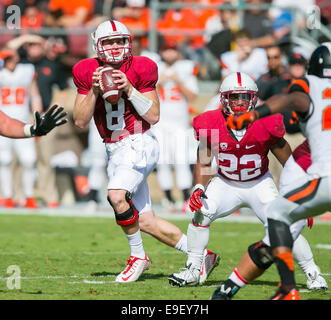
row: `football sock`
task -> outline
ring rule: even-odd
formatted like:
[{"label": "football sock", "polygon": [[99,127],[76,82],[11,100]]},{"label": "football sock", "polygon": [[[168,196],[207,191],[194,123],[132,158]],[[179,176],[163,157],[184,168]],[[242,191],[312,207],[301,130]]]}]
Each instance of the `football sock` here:
[{"label": "football sock", "polygon": [[176,249],[186,254],[188,253],[187,248],[187,237],[184,233],[178,242],[175,246]]},{"label": "football sock", "polygon": [[140,229],[135,233],[130,235],[126,234],[126,236],[128,240],[131,251],[131,256],[134,256],[143,259],[145,258],[145,252],[143,246]]},{"label": "football sock", "polygon": [[288,291],[295,287],[294,270],[294,266],[293,257],[291,252],[284,252],[286,253],[281,253],[276,255],[274,259],[275,262],[281,279],[281,283],[283,288]]},{"label": "football sock", "polygon": [[248,282],[242,277],[240,275],[238,272],[237,268],[236,267],[230,276],[228,280],[231,280],[234,284],[240,288],[241,288],[245,287]]},{"label": "football sock", "polygon": [[[274,259],[280,276],[282,288],[287,291],[289,291],[293,288],[295,288],[294,267],[294,263],[292,254],[293,240],[290,230],[289,225],[281,221],[268,218],[268,229],[271,247],[273,251]],[[287,251],[279,252],[277,249],[281,247],[288,248]]]},{"label": "football sock", "polygon": [[198,226],[194,226],[191,221],[188,227],[187,235],[188,241],[187,245],[188,247],[188,256],[187,265],[191,264],[191,263],[199,268],[201,268],[204,255],[204,251],[208,244],[209,240],[209,234],[210,230],[209,226],[203,227]]},{"label": "football sock", "polygon": [[299,236],[294,243],[292,253],[294,259],[298,264],[305,274],[310,273],[314,273],[315,270],[319,271],[317,266],[314,261],[312,252],[309,244],[307,240],[301,235],[299,235]]}]

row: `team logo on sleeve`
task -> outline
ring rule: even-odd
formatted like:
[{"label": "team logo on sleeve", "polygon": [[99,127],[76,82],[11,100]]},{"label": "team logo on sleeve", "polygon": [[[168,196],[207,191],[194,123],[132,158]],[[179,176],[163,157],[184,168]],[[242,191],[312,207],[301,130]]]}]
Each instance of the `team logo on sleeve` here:
[{"label": "team logo on sleeve", "polygon": [[221,144],[220,142],[220,147],[222,151],[223,149],[223,151],[227,149],[228,145],[226,142],[222,142]]}]

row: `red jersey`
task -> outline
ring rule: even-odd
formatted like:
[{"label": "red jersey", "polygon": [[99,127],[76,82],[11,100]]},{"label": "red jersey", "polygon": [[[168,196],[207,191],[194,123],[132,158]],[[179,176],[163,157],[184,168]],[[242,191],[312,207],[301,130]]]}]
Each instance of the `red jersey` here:
[{"label": "red jersey", "polygon": [[264,175],[268,170],[269,161],[267,156],[270,149],[278,140],[284,136],[285,132],[282,115],[276,114],[259,120],[249,125],[243,138],[238,142],[231,130],[227,128],[225,119],[222,110],[214,110],[205,112],[194,118],[193,122],[196,138],[206,144],[210,147],[218,163],[218,173],[225,178],[234,181],[250,181],[258,178]]},{"label": "red jersey", "polygon": [[[117,104],[113,105],[103,99],[101,95],[97,98],[94,114],[94,120],[100,135],[106,143],[111,143],[119,141],[129,135],[144,132],[150,128],[150,124],[139,115],[132,104],[128,99],[128,96],[123,92],[121,97]],[[135,56],[127,60],[119,69],[124,72],[132,85],[141,93],[147,92],[155,90],[158,77],[157,64],[147,57]],[[104,65],[102,61],[97,58],[89,58],[80,61],[72,68],[73,76],[73,80],[77,88],[79,94],[87,95],[92,86],[92,75],[97,67]]]},{"label": "red jersey", "polygon": [[305,171],[309,168],[312,163],[311,158],[311,154],[309,144],[307,139],[295,149],[292,154],[294,159],[301,168]]}]

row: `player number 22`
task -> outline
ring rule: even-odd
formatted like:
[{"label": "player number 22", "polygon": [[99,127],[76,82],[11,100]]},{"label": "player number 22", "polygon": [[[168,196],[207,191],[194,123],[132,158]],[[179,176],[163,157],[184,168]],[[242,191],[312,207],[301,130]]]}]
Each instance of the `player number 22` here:
[{"label": "player number 22", "polygon": [[[225,176],[232,180],[243,181],[249,180],[258,176],[262,173],[260,169],[261,165],[261,158],[259,154],[254,154],[244,155],[238,159],[235,155],[231,154],[221,153],[219,155],[219,161],[222,162],[228,160],[230,164],[229,166],[218,165],[224,176]],[[238,170],[238,164],[246,165],[250,162],[254,162],[254,168],[244,168],[239,171],[239,174],[233,173]]]}]

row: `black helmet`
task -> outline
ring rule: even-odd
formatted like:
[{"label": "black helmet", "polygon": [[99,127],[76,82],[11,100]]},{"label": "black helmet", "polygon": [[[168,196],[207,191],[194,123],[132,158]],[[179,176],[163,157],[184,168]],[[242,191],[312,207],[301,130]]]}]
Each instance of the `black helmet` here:
[{"label": "black helmet", "polygon": [[331,78],[331,42],[326,42],[321,45],[315,49],[311,56],[308,68],[308,74],[310,75],[314,75],[321,78]]}]

